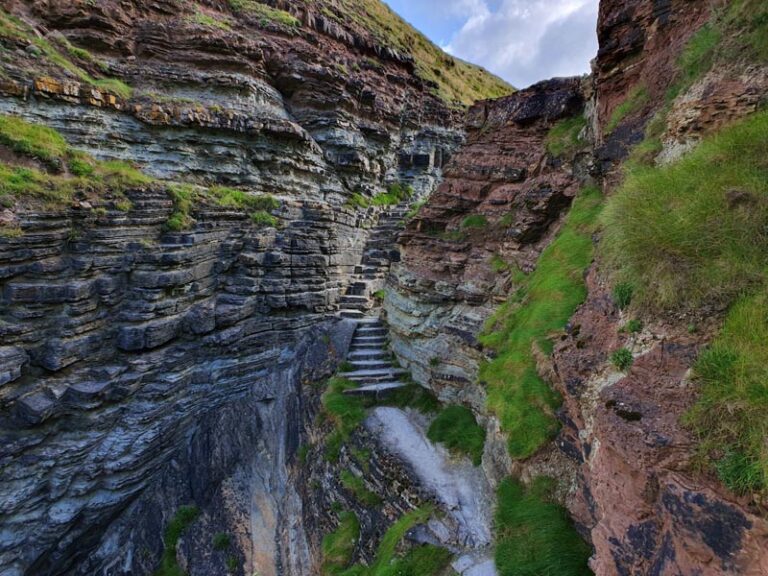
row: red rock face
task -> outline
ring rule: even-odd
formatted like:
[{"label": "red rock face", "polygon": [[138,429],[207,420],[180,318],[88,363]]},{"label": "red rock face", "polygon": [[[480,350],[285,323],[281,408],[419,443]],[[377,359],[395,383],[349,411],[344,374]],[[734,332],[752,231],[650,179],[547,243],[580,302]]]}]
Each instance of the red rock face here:
[{"label": "red rock face", "polygon": [[[411,224],[403,237],[409,268],[425,278],[459,283],[471,280],[476,282],[488,277],[490,257],[499,252],[514,256],[522,266],[530,256],[530,248],[539,244],[563,210],[569,206],[578,186],[570,168],[552,159],[547,153],[545,139],[555,122],[580,112],[584,104],[580,79],[572,78],[544,82],[506,98],[479,103],[470,110],[467,120],[467,143],[452,160],[445,172],[445,180]],[[461,227],[466,217],[481,217],[485,220],[477,227]]]},{"label": "red rock face", "polygon": [[[626,156],[628,147],[642,140],[645,123],[662,104],[667,90],[677,71],[676,63],[680,53],[688,40],[707,20],[713,3],[687,0],[603,0],[600,4],[598,29],[599,51],[594,67],[594,76],[597,130],[597,143],[604,145],[598,150],[597,158],[605,171]],[[639,105],[631,111],[611,134],[605,134],[616,108],[640,91],[644,94]]]},{"label": "red rock face", "polygon": [[[685,378],[703,342],[703,336],[692,336],[669,324],[648,325],[636,338],[620,334],[621,319],[606,286],[601,283],[594,269],[589,276],[590,299],[572,319],[570,335],[555,349],[557,383],[565,399],[564,429],[557,443],[581,465],[582,490],[568,503],[578,522],[588,530],[596,550],[592,567],[597,575],[749,574],[762,576],[768,569],[768,522],[728,492],[717,481],[691,473],[691,459],[696,441],[680,422],[696,398],[695,385]],[[613,350],[630,345],[637,357],[628,375],[620,373],[607,361]],[[715,328],[717,321],[712,319],[704,332]]]}]

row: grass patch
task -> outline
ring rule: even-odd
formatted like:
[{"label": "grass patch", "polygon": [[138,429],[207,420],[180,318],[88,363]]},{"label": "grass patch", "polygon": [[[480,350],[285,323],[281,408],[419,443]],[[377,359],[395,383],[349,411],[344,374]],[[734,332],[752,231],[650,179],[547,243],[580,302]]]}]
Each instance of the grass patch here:
[{"label": "grass patch", "polygon": [[390,206],[397,205],[413,196],[413,189],[410,185],[404,186],[399,183],[394,183],[389,186],[387,191],[376,195],[371,201],[371,204],[375,206]]},{"label": "grass patch", "polygon": [[63,160],[69,149],[66,141],[57,131],[45,126],[30,123],[17,117],[5,115],[0,115],[0,141],[17,153],[36,158],[57,169],[62,169]]},{"label": "grass patch", "polygon": [[615,303],[620,310],[625,310],[630,306],[634,293],[634,288],[632,284],[624,282],[615,285],[612,292],[613,299]]},{"label": "grass patch", "polygon": [[199,25],[215,29],[228,30],[232,29],[228,22],[218,19],[199,10],[197,10],[194,15],[190,16],[189,21]]},{"label": "grass patch", "polygon": [[631,351],[626,348],[622,348],[615,351],[611,354],[611,363],[619,370],[625,372],[629,370],[634,363],[634,359]]},{"label": "grass patch", "polygon": [[462,220],[461,225],[461,230],[470,229],[483,229],[488,226],[488,222],[487,218],[483,215],[478,215],[476,214],[468,216]]},{"label": "grass patch", "polygon": [[498,506],[496,514],[496,537],[497,543],[495,555],[496,565],[500,576],[587,576],[592,574],[587,565],[591,552],[590,547],[583,541],[574,528],[566,510],[552,501],[551,494],[554,484],[551,479],[541,477],[534,480],[528,489],[516,481],[509,479],[501,484],[498,491]]},{"label": "grass patch", "polygon": [[698,466],[716,471],[723,482],[737,494],[768,492],[768,417],[768,353],[768,288],[764,288],[754,295],[741,298],[731,309],[721,332],[710,347],[702,353],[694,368],[694,376],[700,387],[700,398],[684,420],[699,437]]},{"label": "grass patch", "polygon": [[362,504],[369,507],[377,506],[382,502],[381,498],[376,494],[366,488],[363,480],[350,471],[345,470],[340,473],[340,480],[343,487],[347,490]]},{"label": "grass patch", "polygon": [[428,431],[428,438],[433,442],[440,442],[450,449],[468,455],[476,467],[481,464],[486,434],[484,429],[478,425],[474,415],[470,409],[462,406],[452,405],[443,409],[432,423]]},{"label": "grass patch", "polygon": [[238,190],[226,187],[217,186],[206,189],[188,184],[173,184],[168,187],[168,193],[173,200],[174,208],[172,213],[165,225],[168,230],[177,231],[189,229],[195,222],[191,215],[196,204],[209,204],[225,208],[232,208],[247,212],[253,224],[259,227],[277,227],[280,221],[268,211],[278,209],[281,203],[271,195],[254,195]]},{"label": "grass patch", "polygon": [[322,565],[322,573],[329,576],[341,574],[347,566],[351,563],[355,547],[360,536],[360,525],[357,516],[352,512],[341,512],[339,520],[339,525],[337,529],[323,538],[322,545],[323,560]]},{"label": "grass patch", "polygon": [[298,28],[301,24],[299,20],[288,12],[265,5],[254,0],[228,0],[230,8],[236,13],[249,15],[260,19],[261,24],[264,26],[271,23],[280,25],[289,28]]},{"label": "grass patch", "polygon": [[427,203],[427,199],[422,199],[415,203],[408,212],[406,216],[406,220],[411,220],[417,216],[421,210]]},{"label": "grass patch", "polygon": [[440,404],[438,400],[432,392],[424,387],[417,384],[411,384],[407,386],[393,391],[388,394],[382,399],[377,401],[377,404],[402,408],[412,408],[425,414],[435,413],[439,410]]},{"label": "grass patch", "polygon": [[366,410],[362,399],[344,394],[345,390],[356,388],[358,384],[341,378],[335,377],[329,381],[327,390],[321,400],[324,411],[334,425],[334,430],[326,441],[326,458],[332,462],[338,461],[342,445],[348,440],[354,430],[361,424],[365,417]]},{"label": "grass patch", "polygon": [[180,538],[183,534],[197,518],[200,512],[198,508],[194,506],[181,506],[171,520],[165,530],[163,538],[164,550],[161,562],[160,568],[154,572],[154,576],[184,576],[185,572],[179,567],[176,558],[176,549]]},{"label": "grass patch", "polygon": [[536,345],[545,350],[551,347],[548,338],[551,333],[562,329],[586,296],[584,273],[593,258],[592,234],[602,205],[602,196],[596,188],[587,188],[577,197],[560,233],[551,245],[542,253],[535,271],[526,278],[521,289],[502,306],[488,323],[480,340],[483,345],[496,351],[495,359],[481,365],[480,378],[488,387],[488,406],[500,419],[503,429],[508,435],[508,450],[514,458],[528,458],[557,434],[558,426],[554,413],[561,400],[537,372],[532,346]]},{"label": "grass patch", "polygon": [[587,124],[586,118],[580,114],[580,115],[558,121],[550,130],[546,139],[546,146],[549,153],[555,157],[571,156],[577,152],[582,146],[579,136]]},{"label": "grass patch", "polygon": [[619,125],[619,124],[629,116],[640,111],[649,101],[650,97],[646,86],[637,86],[629,92],[626,98],[613,112],[605,128],[605,133],[608,134],[614,131]]},{"label": "grass patch", "polygon": [[224,550],[229,548],[231,544],[231,536],[227,533],[221,532],[216,534],[215,534],[212,540],[212,545],[214,549],[219,551]]},{"label": "grass patch", "polygon": [[622,187],[609,201],[603,217],[605,233],[601,251],[617,279],[635,287],[634,297],[642,305],[657,308],[694,308],[709,302],[728,303],[751,286],[764,284],[768,278],[768,158],[768,112],[760,112],[707,138],[694,150],[675,163],[663,167],[631,166]]},{"label": "grass patch", "polygon": [[361,209],[368,209],[371,205],[371,199],[364,196],[358,192],[354,192],[345,202],[345,206],[352,208]]}]

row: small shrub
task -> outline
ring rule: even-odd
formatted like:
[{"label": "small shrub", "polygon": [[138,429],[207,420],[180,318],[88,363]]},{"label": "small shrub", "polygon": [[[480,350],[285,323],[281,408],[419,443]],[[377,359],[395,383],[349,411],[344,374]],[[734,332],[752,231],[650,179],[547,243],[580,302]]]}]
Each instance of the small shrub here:
[{"label": "small shrub", "polygon": [[580,134],[587,124],[586,118],[581,114],[574,117],[561,120],[552,127],[547,135],[546,142],[547,149],[550,154],[555,157],[571,156],[578,151],[581,146],[579,139]]},{"label": "small shrub", "polygon": [[623,103],[616,107],[611,116],[605,128],[605,133],[608,134],[612,132],[629,116],[643,109],[649,101],[650,97],[646,86],[637,86],[630,91]]},{"label": "small shrub", "polygon": [[228,533],[220,532],[215,534],[212,540],[212,545],[214,549],[219,551],[224,550],[230,547],[231,543],[231,537]]},{"label": "small shrub", "polygon": [[356,383],[340,378],[332,378],[329,382],[327,390],[321,400],[324,411],[334,425],[334,430],[326,440],[326,456],[329,461],[333,462],[338,460],[342,446],[348,439],[354,430],[361,424],[365,417],[366,412],[362,399],[344,394],[345,390],[358,387]]},{"label": "small shrub", "polygon": [[485,430],[479,426],[472,411],[465,407],[455,405],[444,408],[432,423],[428,431],[428,437],[431,441],[443,443],[447,447],[452,450],[467,454],[476,466],[481,464],[486,435]]},{"label": "small shrub", "polygon": [[327,575],[334,575],[339,574],[351,563],[354,550],[360,535],[360,525],[357,516],[352,512],[343,512],[339,518],[339,525],[335,531],[325,536],[322,541],[322,574]]},{"label": "small shrub", "polygon": [[464,219],[461,223],[461,229],[482,229],[488,227],[488,222],[487,218],[483,215],[470,215]]},{"label": "small shrub", "polygon": [[432,357],[429,362],[429,365],[432,367],[436,367],[440,365],[441,363],[441,359],[438,357]]},{"label": "small shrub", "polygon": [[634,292],[634,287],[628,283],[618,283],[613,290],[613,299],[619,309],[624,310],[630,306]]},{"label": "small shrub", "polygon": [[643,328],[643,324],[641,320],[633,319],[628,321],[624,327],[624,331],[625,331],[631,334],[635,334],[641,332]]},{"label": "small shrub", "polygon": [[183,574],[176,560],[176,550],[179,540],[183,534],[197,518],[200,512],[198,508],[194,506],[189,505],[180,507],[167,526],[163,536],[164,551],[159,569],[155,571],[154,576],[180,576]]},{"label": "small shrub", "polygon": [[631,351],[625,348],[622,348],[612,353],[611,357],[611,361],[617,369],[624,372],[630,369],[634,361]]},{"label": "small shrub", "polygon": [[343,361],[339,366],[339,371],[342,372],[351,372],[355,370],[355,369],[354,365],[347,361]]},{"label": "small shrub", "polygon": [[387,294],[386,290],[382,289],[375,291],[373,295],[373,296],[376,300],[381,301],[385,299]]},{"label": "small shrub", "polygon": [[274,228],[278,227],[279,221],[276,217],[263,210],[259,210],[251,214],[250,216],[252,223],[259,227],[269,227]]},{"label": "small shrub", "polygon": [[346,489],[362,504],[366,506],[371,507],[379,505],[382,501],[380,497],[366,488],[363,480],[348,470],[343,470],[340,475],[340,479],[342,486]]},{"label": "small shrub", "polygon": [[371,207],[371,200],[368,198],[357,192],[355,192],[346,201],[345,205],[352,208],[361,209],[365,209]]}]

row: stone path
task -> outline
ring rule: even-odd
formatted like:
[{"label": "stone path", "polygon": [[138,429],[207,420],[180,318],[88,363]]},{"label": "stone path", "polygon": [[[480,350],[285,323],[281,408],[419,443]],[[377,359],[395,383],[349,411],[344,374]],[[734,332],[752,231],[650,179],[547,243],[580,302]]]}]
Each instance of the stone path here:
[{"label": "stone path", "polygon": [[346,394],[377,394],[399,388],[407,385],[399,379],[408,372],[397,367],[393,363],[391,352],[387,349],[387,329],[378,317],[367,319],[359,320],[353,338],[347,358],[347,362],[353,370],[342,374],[344,378],[357,383],[359,388],[348,390]]},{"label": "stone path", "polygon": [[365,247],[361,264],[356,267],[352,280],[345,294],[340,300],[340,315],[346,318],[363,319],[369,316],[375,305],[374,293],[383,288],[392,262],[398,262],[400,258],[400,253],[397,247],[398,236],[405,226],[405,218],[410,208],[410,200],[385,210],[380,217],[378,222],[371,232]]}]

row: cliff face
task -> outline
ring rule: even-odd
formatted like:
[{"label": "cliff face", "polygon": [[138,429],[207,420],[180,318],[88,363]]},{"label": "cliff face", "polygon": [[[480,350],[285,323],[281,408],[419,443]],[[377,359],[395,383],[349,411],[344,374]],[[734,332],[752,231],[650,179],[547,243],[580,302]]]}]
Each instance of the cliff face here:
[{"label": "cliff face", "polygon": [[[399,358],[444,400],[470,406],[489,433],[482,465],[492,482],[510,474],[527,479],[544,474],[561,478],[562,497],[582,534],[595,546],[590,565],[596,574],[762,574],[767,570],[765,509],[725,488],[716,478],[696,470],[697,437],[683,421],[700,393],[690,374],[697,357],[723,323],[723,308],[711,308],[686,316],[645,310],[636,334],[624,328],[632,316],[618,308],[606,265],[599,260],[586,271],[586,301],[561,329],[548,335],[555,347],[551,359],[535,340],[528,343],[541,375],[562,395],[563,405],[556,413],[561,429],[554,442],[519,460],[509,457],[505,444],[509,432],[500,424],[497,406],[488,404],[489,387],[479,367],[494,361],[497,351],[480,345],[485,322],[506,298],[508,308],[531,306],[518,289],[558,230],[578,188],[596,183],[610,197],[624,178],[625,160],[669,163],[707,136],[759,109],[766,70],[737,50],[699,74],[695,68],[713,57],[715,39],[729,47],[728,29],[716,31],[713,19],[725,9],[721,5],[637,0],[630,2],[602,1],[598,29],[600,48],[591,80],[546,82],[504,99],[476,105],[469,114],[467,142],[445,170],[446,178],[403,236],[404,258],[391,277],[386,306]],[[560,133],[555,120],[580,114],[584,103],[585,127],[573,126],[579,141],[564,152],[553,143]],[[628,375],[616,368],[610,355],[623,347],[631,351],[635,361]],[[592,238],[599,249],[600,232]]]},{"label": "cliff face", "polygon": [[[2,70],[0,112],[58,130],[72,147],[103,161],[126,160],[160,181],[127,186],[125,193],[96,197],[79,189],[61,206],[13,194],[4,196],[0,250],[0,359],[2,451],[0,570],[3,574],[149,574],[161,561],[164,531],[181,505],[194,504],[201,514],[179,548],[180,563],[189,573],[308,574],[316,570],[318,536],[304,533],[302,501],[292,468],[311,405],[305,386],[330,375],[344,356],[351,334],[335,317],[339,302],[381,209],[350,204],[350,197],[368,199],[392,183],[410,184],[419,195],[431,191],[445,161],[463,137],[457,109],[447,106],[418,75],[413,59],[315,13],[299,2],[270,7],[250,2],[62,2],[2,2]],[[269,210],[250,217],[238,204],[192,203],[168,187],[168,181],[234,187],[248,195],[271,198]],[[2,165],[27,167],[55,177],[71,169],[28,158],[3,144]],[[232,542],[220,550],[210,544],[215,533],[225,533]]]}]

